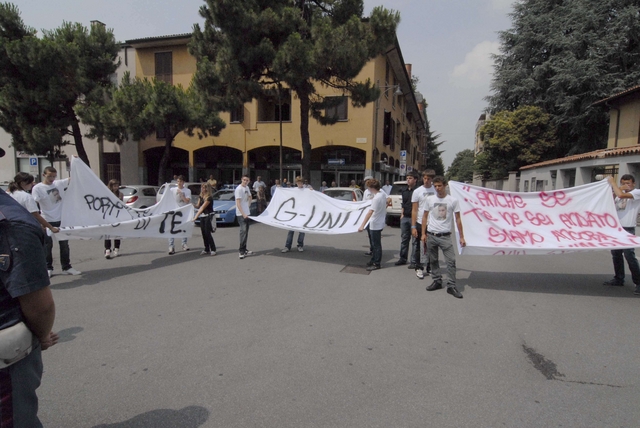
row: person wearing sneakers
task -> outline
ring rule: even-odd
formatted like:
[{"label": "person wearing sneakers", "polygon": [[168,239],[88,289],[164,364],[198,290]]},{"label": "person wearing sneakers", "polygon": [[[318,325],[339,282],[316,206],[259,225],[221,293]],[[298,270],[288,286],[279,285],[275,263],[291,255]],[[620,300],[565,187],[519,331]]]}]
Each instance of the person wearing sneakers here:
[{"label": "person wearing sneakers", "polygon": [[[283,253],[290,252],[292,244],[295,231],[289,230],[287,236],[285,247],[280,251]],[[295,180],[297,187],[298,191],[313,190],[312,186],[304,187],[304,181],[301,176],[297,176]],[[303,252],[305,233],[301,232],[298,232],[297,246],[298,252]]]},{"label": "person wearing sneakers", "polygon": [[[615,194],[615,204],[620,223],[624,230],[631,234],[635,235],[635,230],[638,213],[640,209],[640,189],[635,189],[635,179],[633,175],[629,174],[625,174],[620,179],[620,186],[617,185],[613,177],[609,176],[609,181]],[[634,295],[640,295],[640,266],[635,254],[635,248],[611,250],[614,269],[614,278],[606,282],[602,285],[611,286],[624,286],[625,271],[624,266],[624,259],[626,259],[635,286]]]},{"label": "person wearing sneakers", "polygon": [[381,233],[385,226],[387,201],[386,200],[386,194],[380,190],[380,182],[375,179],[369,179],[367,182],[368,189],[374,196],[372,200],[370,208],[365,217],[358,231],[359,232],[363,231],[368,222],[372,240],[373,248],[371,260],[367,264],[367,270],[370,271],[381,269],[382,246],[381,241]]},{"label": "person wearing sneakers", "polygon": [[447,265],[448,280],[447,287],[447,293],[462,300],[463,296],[456,288],[456,269],[455,250],[451,238],[453,224],[451,219],[455,217],[461,246],[466,246],[460,212],[459,201],[446,193],[446,180],[441,176],[436,176],[433,180],[436,194],[428,197],[425,205],[422,223],[422,242],[426,243],[432,272],[433,283],[425,289],[429,292],[443,288],[438,256],[438,250],[442,249]]},{"label": "person wearing sneakers", "polygon": [[239,258],[243,260],[246,256],[254,254],[247,249],[247,243],[249,228],[249,221],[250,207],[252,200],[250,189],[248,186],[250,180],[247,175],[243,175],[240,185],[238,185],[235,191],[236,209],[236,217],[238,220],[239,226]]},{"label": "person wearing sneakers", "polygon": [[207,255],[216,256],[216,246],[213,238],[213,234],[215,230],[214,226],[216,220],[213,214],[213,191],[209,182],[201,184],[201,191],[197,206],[198,210],[193,219],[194,222],[201,215],[203,215],[200,222],[201,232],[205,249],[201,252],[201,255]]},{"label": "person wearing sneakers", "polygon": [[[189,188],[184,187],[185,180],[184,176],[181,175],[176,178],[177,186],[178,187],[174,187],[169,190],[172,194],[176,201],[179,207],[187,205],[191,200],[191,192]],[[171,255],[175,254],[174,238],[169,238],[169,249],[168,254]],[[187,245],[188,238],[184,237],[186,238],[182,238],[182,247],[183,251],[187,251],[190,249]]]},{"label": "person wearing sneakers", "polygon": [[[111,240],[108,239],[104,241],[105,254],[105,258],[108,259],[114,258],[119,256],[120,246],[121,241],[118,238],[113,240],[114,247],[111,246]],[[120,184],[118,180],[113,179],[109,181],[108,186],[109,190],[116,195],[122,202],[123,198],[123,194],[119,190]]]},{"label": "person wearing sneakers", "polygon": [[435,189],[433,186],[432,181],[435,176],[435,171],[432,169],[427,169],[422,174],[423,185],[415,189],[412,195],[411,233],[414,239],[413,244],[413,258],[412,262],[415,266],[416,275],[419,279],[423,279],[425,274],[430,274],[430,266],[426,250],[423,250],[424,244],[421,239],[422,233],[422,224],[421,224],[427,197],[435,194]]},{"label": "person wearing sneakers", "polygon": [[[47,166],[43,172],[43,181],[35,185],[32,190],[32,194],[35,200],[39,205],[43,217],[47,221],[54,227],[59,228],[61,223],[63,196],[70,182],[70,178],[57,180],[57,170],[51,166]],[[59,240],[60,255],[60,259],[62,267],[62,273],[69,275],[79,275],[82,273],[72,267],[70,261],[70,252],[68,240]],[[53,258],[52,254],[53,240],[50,236],[46,236],[46,258],[49,277],[53,276]]]},{"label": "person wearing sneakers", "polygon": [[[410,259],[409,269],[416,269],[415,262],[415,245],[411,245],[412,234],[411,224],[412,226],[412,195],[416,188],[417,182],[419,177],[418,173],[414,171],[409,171],[406,178],[407,184],[407,188],[401,191],[401,196],[402,200],[401,204],[402,210],[400,219],[401,243],[398,261],[394,262],[396,266],[405,265]],[[409,249],[412,248],[414,252],[409,259]]]}]

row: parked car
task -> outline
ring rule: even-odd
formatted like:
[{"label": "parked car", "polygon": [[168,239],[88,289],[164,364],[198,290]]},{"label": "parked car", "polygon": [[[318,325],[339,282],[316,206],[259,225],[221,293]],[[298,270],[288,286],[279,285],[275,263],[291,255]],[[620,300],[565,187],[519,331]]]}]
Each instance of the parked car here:
[{"label": "parked car", "polygon": [[[184,186],[190,190],[192,195],[191,202],[194,206],[197,205],[198,200],[198,196],[201,190],[201,184],[203,183],[197,182],[185,182]],[[177,187],[177,183],[164,183],[160,188],[156,196],[156,202],[159,202],[163,194],[168,188],[172,188]]]},{"label": "parked car", "polygon": [[141,185],[122,185],[118,188],[123,195],[123,202],[131,208],[142,209],[150,207],[156,203],[156,195],[159,189],[157,186]]},{"label": "parked car", "polygon": [[348,201],[352,201],[354,202],[363,200],[363,191],[358,188],[336,187],[334,188],[328,188],[322,192],[326,195],[339,200]]},{"label": "parked car", "polygon": [[398,221],[402,213],[402,198],[401,193],[408,188],[407,181],[397,181],[393,183],[391,191],[389,196],[391,200],[391,205],[387,206],[386,219],[387,224],[390,224],[396,221]]},{"label": "parked car", "polygon": [[[236,209],[235,190],[231,189],[221,189],[213,195],[213,208],[216,218],[216,222],[219,224],[231,224],[238,225]],[[254,216],[257,215],[257,200],[255,192],[251,190],[252,202],[250,206],[250,215]]]}]

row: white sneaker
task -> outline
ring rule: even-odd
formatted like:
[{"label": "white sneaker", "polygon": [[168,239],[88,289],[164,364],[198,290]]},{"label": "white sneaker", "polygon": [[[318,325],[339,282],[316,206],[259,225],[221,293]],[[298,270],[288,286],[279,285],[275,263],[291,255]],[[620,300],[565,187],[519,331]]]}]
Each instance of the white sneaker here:
[{"label": "white sneaker", "polygon": [[63,275],[64,274],[69,275],[79,275],[83,273],[73,268],[68,268],[70,269],[62,270]]},{"label": "white sneaker", "polygon": [[168,254],[171,255],[175,254],[175,248],[172,246],[170,246],[169,249]]},{"label": "white sneaker", "polygon": [[204,250],[199,254],[202,255],[208,255],[211,253],[208,251]]},{"label": "white sneaker", "polygon": [[110,249],[106,249],[105,252],[105,257],[106,259],[110,259],[111,257],[111,251]]},{"label": "white sneaker", "polygon": [[422,269],[417,269],[415,270],[417,278],[421,279],[421,281],[424,277],[424,273]]},{"label": "white sneaker", "polygon": [[118,257],[119,255],[119,249],[117,248],[115,248],[112,253],[113,258],[114,257]]},{"label": "white sneaker", "polygon": [[245,254],[243,253],[239,253],[239,259],[243,259],[245,258]]},{"label": "white sneaker", "polygon": [[281,251],[281,253],[286,253],[290,251],[290,249],[285,247],[285,249],[284,247]]},{"label": "white sneaker", "polygon": [[217,255],[216,251],[211,251],[210,254],[212,256],[216,256]]},{"label": "white sneaker", "polygon": [[297,248],[299,252],[303,252],[304,250],[302,246],[298,246]]},{"label": "white sneaker", "polygon": [[50,279],[53,275],[53,270],[48,270],[48,276]]},{"label": "white sneaker", "polygon": [[188,251],[190,250],[188,246],[185,244],[183,244],[182,247],[183,251]]},{"label": "white sneaker", "polygon": [[248,251],[245,251],[244,255],[247,256],[253,255],[254,254],[253,251],[252,251],[246,250]]}]

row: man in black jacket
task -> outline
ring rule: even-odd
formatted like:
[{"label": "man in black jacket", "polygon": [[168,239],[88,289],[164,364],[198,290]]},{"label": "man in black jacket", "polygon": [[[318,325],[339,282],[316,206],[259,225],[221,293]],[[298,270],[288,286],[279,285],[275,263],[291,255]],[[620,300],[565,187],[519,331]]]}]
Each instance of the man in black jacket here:
[{"label": "man in black jacket", "polygon": [[[407,188],[401,192],[402,202],[401,206],[402,210],[400,219],[401,237],[401,243],[399,260],[394,264],[397,266],[406,264],[408,259],[410,242],[412,237],[411,232],[412,202],[412,194],[416,187],[417,182],[419,175],[414,171],[412,171],[407,174]],[[411,263],[408,269],[415,269],[415,265]],[[415,258],[412,256],[411,261]]]}]

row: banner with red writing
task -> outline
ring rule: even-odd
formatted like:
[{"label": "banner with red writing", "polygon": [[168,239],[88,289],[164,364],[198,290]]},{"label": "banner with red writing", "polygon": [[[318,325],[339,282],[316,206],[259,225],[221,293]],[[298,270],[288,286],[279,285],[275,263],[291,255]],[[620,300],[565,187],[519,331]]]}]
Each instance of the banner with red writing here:
[{"label": "banner with red writing", "polygon": [[478,255],[544,255],[601,249],[621,249],[639,246],[640,238],[629,234],[621,227],[617,216],[611,188],[606,179],[598,182],[566,189],[542,192],[515,193],[484,188],[451,181],[449,185],[451,193],[459,201],[466,245],[462,250],[461,254]]}]

